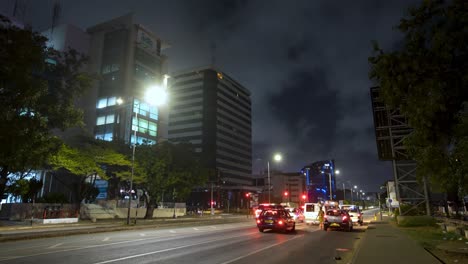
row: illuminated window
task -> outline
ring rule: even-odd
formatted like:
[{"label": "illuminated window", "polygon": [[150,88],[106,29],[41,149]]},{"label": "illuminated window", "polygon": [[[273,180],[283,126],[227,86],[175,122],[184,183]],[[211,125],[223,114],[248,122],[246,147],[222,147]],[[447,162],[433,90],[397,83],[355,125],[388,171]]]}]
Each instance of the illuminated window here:
[{"label": "illuminated window", "polygon": [[99,116],[96,121],[96,124],[97,126],[107,124],[113,124],[115,120],[115,115],[113,114],[105,116]]},{"label": "illuminated window", "polygon": [[157,120],[158,118],[158,108],[154,106],[152,106],[137,99],[135,99],[133,111],[144,117],[148,117],[151,119]]},{"label": "illuminated window", "polygon": [[138,132],[143,133],[147,133],[148,127],[148,121],[143,119],[139,119],[138,126]]},{"label": "illuminated window", "polygon": [[107,107],[107,98],[102,98],[98,100],[97,104],[97,108],[100,109]]},{"label": "illuminated window", "polygon": [[98,125],[104,125],[106,121],[106,117],[104,116],[100,116],[97,118],[96,125],[100,126]]},{"label": "illuminated window", "polygon": [[149,129],[149,135],[152,136],[156,136],[157,134],[157,124],[153,122],[149,122],[148,131]]},{"label": "illuminated window", "polygon": [[115,96],[114,97],[102,98],[99,99],[96,105],[97,109],[101,109],[106,107],[115,105],[117,102],[117,100]]},{"label": "illuminated window", "polygon": [[112,106],[116,104],[116,97],[110,97],[109,99],[108,97],[107,106]]},{"label": "illuminated window", "polygon": [[[154,140],[143,137],[137,136],[137,144],[145,144],[152,145],[156,144],[156,141]],[[135,140],[134,135],[131,135],[131,144],[135,144]]]},{"label": "illuminated window", "polygon": [[96,134],[95,138],[101,140],[108,141],[112,141],[112,133],[104,133],[102,134]]},{"label": "illuminated window", "polygon": [[114,123],[115,118],[114,114],[110,114],[112,115],[107,115],[106,118],[106,124],[110,124]]},{"label": "illuminated window", "polygon": [[217,74],[217,78],[220,80],[224,79],[223,78],[223,74],[219,72]]}]

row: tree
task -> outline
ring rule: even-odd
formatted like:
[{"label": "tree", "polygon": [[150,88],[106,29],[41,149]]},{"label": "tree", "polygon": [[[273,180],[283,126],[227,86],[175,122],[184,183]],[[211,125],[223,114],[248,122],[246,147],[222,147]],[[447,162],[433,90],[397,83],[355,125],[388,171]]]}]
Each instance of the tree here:
[{"label": "tree", "polygon": [[8,185],[7,191],[17,198],[20,198],[23,203],[28,203],[33,202],[37,194],[41,189],[43,185],[43,182],[34,178],[28,180],[23,178],[22,178],[15,180],[9,187]]},{"label": "tree", "polygon": [[74,102],[91,84],[91,77],[81,71],[85,62],[85,58],[73,50],[61,52],[46,47],[46,38],[28,28],[24,29],[14,26],[4,17],[0,15],[0,90],[0,194],[3,194],[8,183],[9,178],[12,173],[27,171],[31,169],[41,169],[51,155],[58,151],[62,141],[51,133],[53,129],[64,129],[82,124],[82,112],[74,107]]},{"label": "tree", "polygon": [[168,142],[163,142],[156,145],[144,145],[138,146],[138,150],[136,153],[136,173],[144,176],[142,186],[145,190],[147,194],[145,197],[147,204],[147,210],[145,218],[152,218],[153,212],[157,202],[161,200],[164,194],[171,193],[177,200],[184,200],[190,193],[193,187],[206,182],[207,178],[206,170],[201,167],[196,155],[191,144],[184,143],[176,144],[172,144]]},{"label": "tree", "polygon": [[[84,199],[93,200],[97,194],[94,185],[97,176],[106,179],[111,174],[115,175],[119,178],[128,178],[131,162],[126,154],[115,151],[116,143],[107,142],[83,137],[78,137],[74,145],[70,145],[62,144],[59,150],[55,155],[51,156],[48,162],[49,166],[54,170],[64,170],[70,174],[80,177],[80,185],[76,191],[80,196],[80,200]],[[92,179],[87,182],[88,177]]]},{"label": "tree", "polygon": [[437,186],[448,192],[457,192],[459,188],[466,192],[468,188],[467,174],[468,170],[468,87],[468,22],[468,5],[466,1],[460,0],[447,1],[425,0],[420,7],[409,9],[409,17],[401,19],[397,28],[405,35],[402,47],[395,51],[385,52],[375,44],[376,55],[369,58],[371,64],[370,77],[378,83],[384,101],[389,107],[399,110],[406,118],[413,131],[404,142],[410,155],[418,164],[417,177],[429,176],[433,186]]}]

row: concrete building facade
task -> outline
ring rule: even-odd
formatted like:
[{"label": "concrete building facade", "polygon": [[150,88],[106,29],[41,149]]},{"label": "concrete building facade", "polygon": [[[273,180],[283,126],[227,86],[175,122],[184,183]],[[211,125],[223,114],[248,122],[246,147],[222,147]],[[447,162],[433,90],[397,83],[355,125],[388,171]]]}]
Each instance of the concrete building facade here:
[{"label": "concrete building facade", "polygon": [[[87,29],[90,39],[89,56],[90,60],[89,67],[91,73],[95,73],[100,77],[94,88],[96,98],[88,98],[90,102],[94,102],[94,111],[89,111],[85,118],[85,122],[96,139],[111,141],[116,139],[132,143],[136,142],[140,144],[144,142],[157,143],[160,137],[161,124],[165,124],[161,119],[162,115],[159,110],[165,111],[163,106],[159,108],[148,103],[144,99],[145,92],[151,85],[162,85],[167,69],[166,64],[167,58],[161,53],[163,49],[168,47],[161,39],[142,25],[134,23],[132,13],[94,26]],[[134,135],[135,128],[137,132],[136,139]]]},{"label": "concrete building facade", "polygon": [[226,74],[214,68],[208,67],[177,73],[171,77],[172,81],[170,89],[171,99],[169,117],[168,137],[170,141],[175,142],[187,141],[193,144],[197,152],[201,153],[202,160],[205,166],[216,169],[225,182],[225,186],[252,186],[252,143],[251,120],[251,107],[250,92],[244,87]]}]

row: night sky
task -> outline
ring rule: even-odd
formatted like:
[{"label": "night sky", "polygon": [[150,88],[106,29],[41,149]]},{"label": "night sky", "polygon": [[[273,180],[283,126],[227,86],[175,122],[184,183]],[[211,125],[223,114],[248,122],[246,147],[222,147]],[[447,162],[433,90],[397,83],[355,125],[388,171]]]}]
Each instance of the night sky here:
[{"label": "night sky", "polygon": [[[392,178],[391,162],[378,161],[372,117],[369,89],[373,84],[368,77],[369,68],[368,57],[372,55],[372,40],[377,40],[385,50],[390,50],[401,42],[401,35],[394,28],[410,6],[421,2],[412,0],[387,1],[383,0],[352,1],[306,0],[278,1],[265,0],[251,1],[244,0],[232,1],[213,0],[199,1],[181,1],[175,0],[161,1],[71,0],[61,2],[61,16],[59,22],[73,24],[83,29],[133,11],[136,22],[144,25],[172,46],[163,52],[169,57],[169,71],[172,72],[210,64],[215,53],[215,65],[250,90],[252,94],[253,138],[253,173],[258,174],[275,152],[281,152],[284,158],[280,165],[272,164],[272,168],[290,172],[298,171],[305,165],[319,160],[334,159],[341,174],[337,176],[337,182],[347,181],[365,191],[377,191],[380,184]],[[32,1],[22,0],[26,5],[24,21],[31,24],[36,31],[43,31],[51,26],[53,0]],[[1,0],[0,12],[12,15],[15,0]]]}]

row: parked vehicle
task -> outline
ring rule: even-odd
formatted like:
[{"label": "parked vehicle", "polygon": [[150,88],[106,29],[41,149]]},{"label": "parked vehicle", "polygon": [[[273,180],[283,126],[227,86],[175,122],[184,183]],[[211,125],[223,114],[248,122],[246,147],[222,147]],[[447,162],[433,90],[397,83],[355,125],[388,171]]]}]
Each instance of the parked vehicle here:
[{"label": "parked vehicle", "polygon": [[328,228],[336,228],[344,230],[349,232],[353,230],[353,224],[350,216],[348,212],[348,211],[340,209],[330,209],[325,212],[324,226],[324,230],[327,231]]},{"label": "parked vehicle", "polygon": [[290,231],[295,231],[295,221],[288,211],[284,209],[268,209],[263,211],[262,211],[256,221],[257,222],[257,226],[260,232],[262,232],[266,229],[278,230],[283,232]]}]

